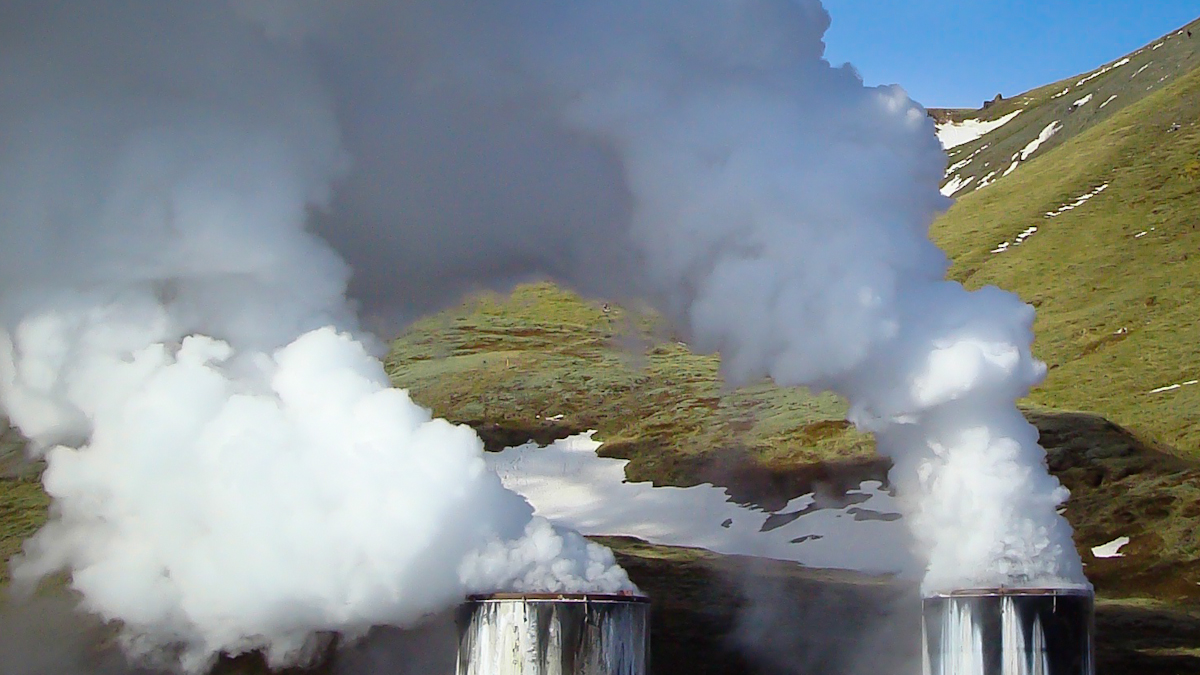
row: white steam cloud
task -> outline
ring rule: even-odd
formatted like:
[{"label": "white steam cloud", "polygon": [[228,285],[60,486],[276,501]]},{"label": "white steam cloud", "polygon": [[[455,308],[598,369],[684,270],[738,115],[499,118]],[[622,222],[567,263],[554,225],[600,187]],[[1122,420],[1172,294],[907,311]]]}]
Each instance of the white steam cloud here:
[{"label": "white steam cloud", "polygon": [[293,663],[312,656],[317,630],[357,634],[376,624],[411,623],[476,591],[511,589],[617,591],[631,586],[609,551],[531,517],[532,508],[484,468],[481,440],[469,429],[435,419],[389,383],[381,365],[349,332],[356,327],[343,294],[349,270],[325,243],[305,230],[306,209],[322,207],[346,162],[331,102],[294,48],[272,44],[226,8],[174,2],[85,8],[71,14],[30,6],[22,17],[29,39],[6,42],[1,79],[4,147],[0,156],[0,210],[3,214],[0,379],[5,409],[49,462],[43,483],[55,502],[51,521],[27,546],[13,573],[26,583],[66,568],[87,609],[123,624],[122,638],[130,654],[201,672],[218,653],[262,648],[273,665]]},{"label": "white steam cloud", "polygon": [[358,331],[355,309],[372,321],[402,321],[476,288],[547,275],[592,295],[651,297],[700,350],[721,352],[727,377],[833,390],[849,399],[855,423],[876,433],[928,561],[927,592],[967,586],[1085,584],[1068,524],[1055,512],[1067,494],[1046,471],[1036,432],[1013,406],[1045,373],[1030,353],[1032,309],[996,288],[971,293],[943,278],[947,263],[925,232],[945,202],[937,188],[945,161],[930,118],[897,87],[865,88],[852,69],[821,60],[828,17],[817,0],[621,0],[604,3],[333,0],[113,1],[58,11],[48,3],[20,0],[0,8],[0,382],[4,410],[49,461],[44,484],[55,500],[52,518],[14,566],[25,582],[66,568],[89,610],[122,623],[130,653],[171,657],[186,670],[202,670],[217,653],[264,648],[273,664],[303,661],[320,630],[356,634],[377,623],[410,623],[474,590],[620,590],[630,584],[607,550],[551,528],[483,467],[481,441],[469,430],[435,419],[393,388]]}]

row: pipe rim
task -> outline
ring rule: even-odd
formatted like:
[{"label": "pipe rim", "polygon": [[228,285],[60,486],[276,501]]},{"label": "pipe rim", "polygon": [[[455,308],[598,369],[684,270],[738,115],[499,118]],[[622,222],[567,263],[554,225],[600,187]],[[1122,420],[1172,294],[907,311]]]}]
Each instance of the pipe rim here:
[{"label": "pipe rim", "polygon": [[468,602],[532,601],[537,602],[613,602],[636,603],[649,603],[650,599],[644,595],[628,593],[564,593],[542,592],[521,593],[517,592],[503,592],[486,594],[474,594],[467,597]]},{"label": "pipe rim", "polygon": [[994,587],[990,588],[958,589],[950,591],[927,594],[922,597],[929,599],[940,598],[989,597],[1011,597],[1034,596],[1038,597],[1053,596],[1067,596],[1094,597],[1094,591],[1088,588],[1070,587]]}]

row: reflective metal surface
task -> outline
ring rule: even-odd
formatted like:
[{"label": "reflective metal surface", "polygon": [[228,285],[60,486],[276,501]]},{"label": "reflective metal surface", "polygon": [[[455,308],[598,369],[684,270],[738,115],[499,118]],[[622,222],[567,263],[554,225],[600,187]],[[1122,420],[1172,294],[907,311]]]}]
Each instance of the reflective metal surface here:
[{"label": "reflective metal surface", "polygon": [[498,594],[472,597],[460,607],[458,615],[459,645],[457,664],[457,675],[645,675],[648,669],[649,649],[649,600],[643,596],[596,594],[541,594]]},{"label": "reflective metal surface", "polygon": [[974,589],[929,596],[923,599],[924,675],[1093,675],[1094,598],[1091,591],[1083,589],[1044,589]]}]

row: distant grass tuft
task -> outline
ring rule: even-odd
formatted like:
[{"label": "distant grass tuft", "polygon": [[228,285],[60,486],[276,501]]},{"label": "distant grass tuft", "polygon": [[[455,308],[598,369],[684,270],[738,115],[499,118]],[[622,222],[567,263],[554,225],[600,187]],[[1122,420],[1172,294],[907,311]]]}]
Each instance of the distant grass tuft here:
[{"label": "distant grass tuft", "polygon": [[[38,482],[21,480],[0,480],[0,563],[6,563],[14,555],[19,552],[22,542],[38,530],[46,521],[49,499]],[[0,564],[0,588],[10,582],[10,573],[8,564]]]}]

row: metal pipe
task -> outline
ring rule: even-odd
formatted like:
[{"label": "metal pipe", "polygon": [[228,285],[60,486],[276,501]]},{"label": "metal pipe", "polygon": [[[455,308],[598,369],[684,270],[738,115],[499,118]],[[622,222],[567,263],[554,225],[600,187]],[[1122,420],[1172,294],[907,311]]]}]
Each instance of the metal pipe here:
[{"label": "metal pipe", "polygon": [[970,589],[926,596],[923,600],[923,675],[1094,675],[1094,594],[1088,589],[1020,588]]},{"label": "metal pipe", "polygon": [[498,594],[471,597],[459,608],[457,619],[459,642],[456,672],[460,675],[647,675],[649,651],[649,599],[638,595],[533,593],[529,594]]}]

